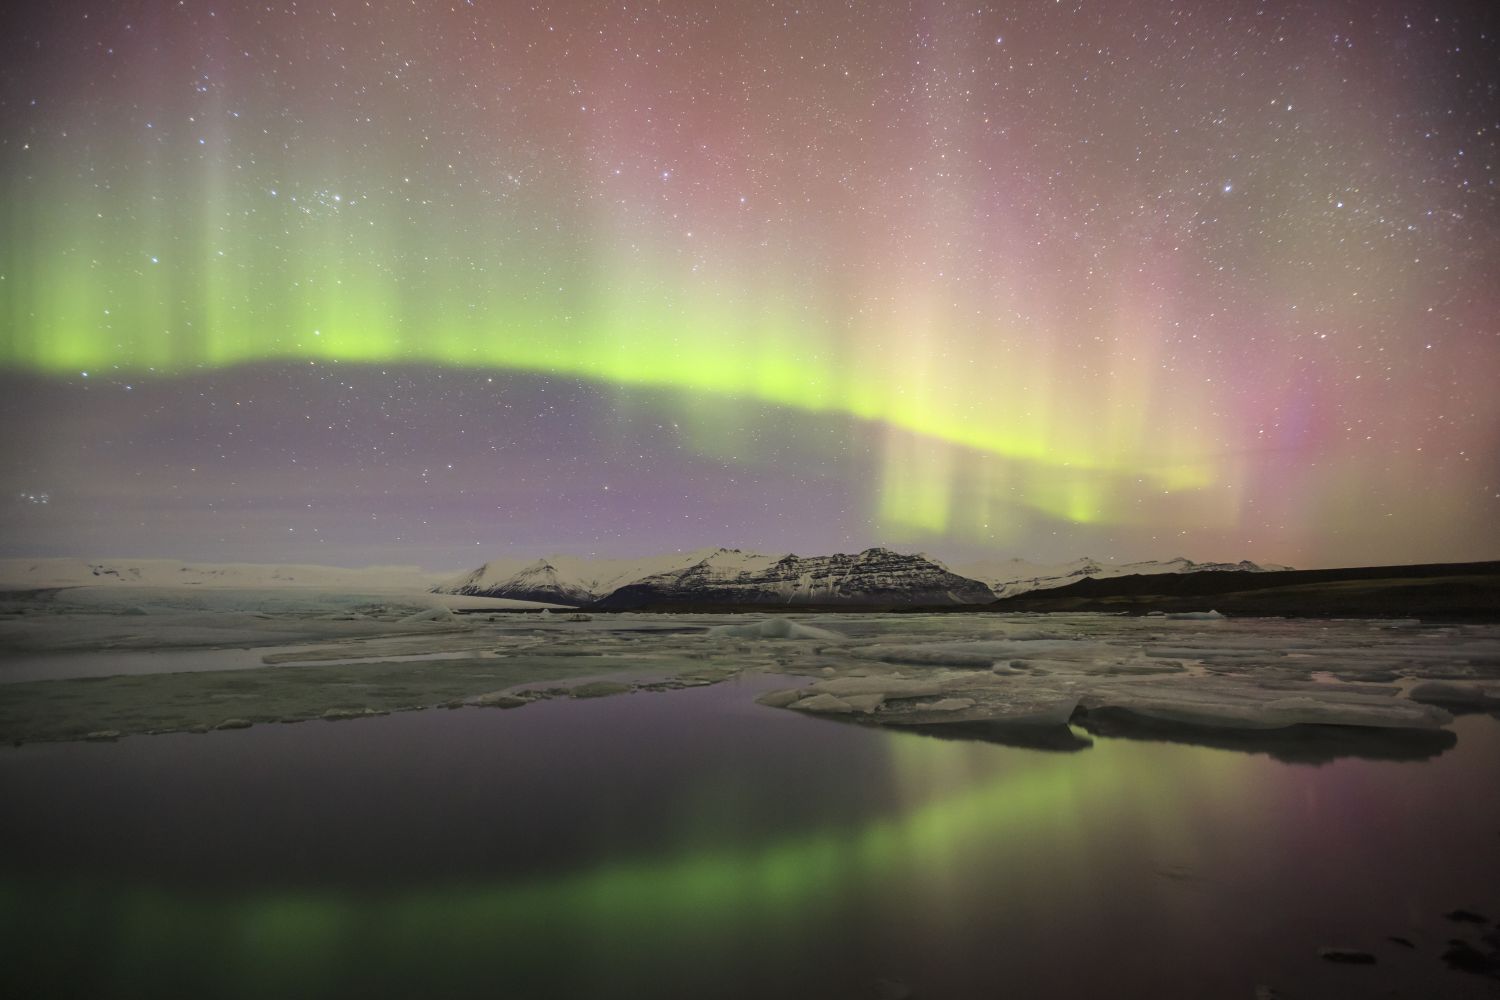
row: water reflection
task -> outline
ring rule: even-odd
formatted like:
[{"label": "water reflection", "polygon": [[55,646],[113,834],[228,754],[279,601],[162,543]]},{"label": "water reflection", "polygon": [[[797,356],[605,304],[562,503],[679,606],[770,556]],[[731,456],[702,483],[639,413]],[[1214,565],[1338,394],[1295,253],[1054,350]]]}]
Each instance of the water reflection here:
[{"label": "water reflection", "polygon": [[[1457,751],[1422,766],[1350,761],[1310,770],[1226,750],[1100,737],[1090,753],[1062,754],[841,726],[755,706],[741,686],[495,713],[419,713],[339,726],[322,724],[93,746],[23,748],[0,762],[0,788],[19,816],[0,835],[0,980],[29,996],[48,986],[103,995],[191,992],[220,995],[865,996],[875,978],[900,978],[923,996],[978,996],[1012,987],[1026,996],[1248,995],[1256,982],[1303,983],[1340,995],[1311,954],[1327,935],[1426,934],[1409,914],[1488,902],[1462,895],[1477,883],[1500,886],[1491,840],[1500,818],[1494,803],[1465,804],[1500,775],[1493,721],[1473,718]],[[1443,828],[1446,853],[1393,869]],[[1392,884],[1370,885],[1376,869]]]},{"label": "water reflection", "polygon": [[948,723],[935,725],[902,727],[902,731],[943,739],[994,744],[998,745],[1058,752],[1074,752],[1086,749],[1093,745],[1093,741],[1070,725],[1017,725],[984,721],[971,723]]},{"label": "water reflection", "polygon": [[1268,730],[1238,730],[1187,725],[1157,720],[1132,713],[1105,708],[1079,714],[1077,721],[1081,727],[1094,734],[1234,750],[1250,753],[1263,753],[1279,761],[1297,764],[1323,764],[1345,758],[1396,761],[1419,761],[1438,756],[1458,744],[1456,733],[1445,729],[1429,730],[1320,725],[1300,725]]}]

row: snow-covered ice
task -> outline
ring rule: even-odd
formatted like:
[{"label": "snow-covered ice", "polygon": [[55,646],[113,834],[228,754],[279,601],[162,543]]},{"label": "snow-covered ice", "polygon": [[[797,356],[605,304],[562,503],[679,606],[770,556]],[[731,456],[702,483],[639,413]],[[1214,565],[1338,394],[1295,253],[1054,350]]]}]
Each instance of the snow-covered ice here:
[{"label": "snow-covered ice", "polygon": [[539,605],[412,592],[356,593],[307,587],[164,587],[144,583],[14,592],[0,596],[0,739],[82,738],[89,733],[212,729],[228,718],[254,722],[363,717],[369,713],[447,705],[520,705],[565,694],[576,681],[607,682],[582,689],[599,695],[715,682],[740,672],[786,675],[786,684],[762,702],[801,713],[958,736],[1007,739],[1002,730],[1067,732],[1068,725],[1136,724],[1252,734],[1312,727],[1341,727],[1363,731],[1440,731],[1457,711],[1494,711],[1500,704],[1500,627],[1349,621],[996,614],[598,614],[591,617],[542,613]]},{"label": "snow-covered ice", "polygon": [[[1451,723],[1449,709],[1490,707],[1490,685],[1500,676],[1500,629],[1490,626],[1408,626],[1398,629],[1366,621],[1237,620],[1205,615],[1174,617],[954,615],[811,618],[811,625],[846,631],[847,643],[819,648],[817,677],[798,687],[766,694],[763,704],[852,717],[871,724],[922,728],[1057,725],[1103,717],[1192,730],[1280,731],[1309,726],[1431,731]],[[867,699],[859,709],[850,706],[851,696]]]},{"label": "snow-covered ice", "polygon": [[126,585],[112,584],[0,591],[0,656],[68,650],[93,650],[242,647],[355,639],[408,632],[427,633],[453,624],[453,610],[533,610],[544,606],[528,602],[407,591],[331,590],[311,585],[295,587],[170,586],[142,583]]}]

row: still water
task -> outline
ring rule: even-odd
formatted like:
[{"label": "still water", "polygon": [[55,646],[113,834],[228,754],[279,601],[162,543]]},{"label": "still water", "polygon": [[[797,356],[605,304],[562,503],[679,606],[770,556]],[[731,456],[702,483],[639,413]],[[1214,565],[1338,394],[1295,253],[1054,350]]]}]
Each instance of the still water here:
[{"label": "still water", "polygon": [[[494,710],[426,711],[352,722],[261,726],[241,731],[131,738],[115,744],[38,744],[0,751],[0,996],[878,997],[878,982],[916,997],[1252,997],[1265,984],[1287,997],[1494,997],[1496,982],[1448,970],[1438,958],[1447,940],[1480,933],[1442,918],[1458,906],[1500,916],[1500,722],[1483,715],[1459,719],[1457,747],[1424,762],[1342,759],[1316,767],[1234,750],[1101,737],[1079,752],[1052,752],[865,729],[754,705],[756,691],[785,685],[785,678],[745,678],[716,687]],[[1367,948],[1376,966],[1337,966],[1317,957],[1320,945]]]}]

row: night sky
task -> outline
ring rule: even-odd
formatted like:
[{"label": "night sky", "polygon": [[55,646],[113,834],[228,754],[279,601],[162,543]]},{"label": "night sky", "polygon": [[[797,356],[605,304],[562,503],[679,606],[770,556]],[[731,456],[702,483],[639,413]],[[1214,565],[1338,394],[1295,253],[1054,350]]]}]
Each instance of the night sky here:
[{"label": "night sky", "polygon": [[0,485],[6,496],[0,553],[462,567],[503,553],[633,555],[718,544],[806,554],[890,544],[947,556],[1258,559],[1304,566],[1500,558],[1500,21],[1490,4],[1349,2],[662,3],[103,2],[15,4],[0,28]]}]

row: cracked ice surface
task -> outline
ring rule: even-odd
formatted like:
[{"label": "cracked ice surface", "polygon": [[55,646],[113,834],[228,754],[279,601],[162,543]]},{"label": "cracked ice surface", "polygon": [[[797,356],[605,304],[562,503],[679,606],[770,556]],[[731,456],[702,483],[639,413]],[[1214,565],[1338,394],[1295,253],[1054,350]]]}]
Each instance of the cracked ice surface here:
[{"label": "cracked ice surface", "polygon": [[1250,733],[1314,726],[1371,732],[1440,732],[1455,712],[1500,710],[1500,626],[1426,625],[1416,621],[1240,619],[998,614],[603,614],[584,619],[535,613],[450,613],[428,595],[357,595],[296,592],[77,590],[11,595],[0,603],[0,738],[67,739],[102,732],[135,733],[213,728],[230,719],[259,722],[362,717],[371,713],[459,705],[522,707],[539,697],[574,696],[567,684],[588,684],[592,696],[710,683],[741,673],[785,674],[786,686],[763,700],[798,713],[992,739],[994,727],[1062,730],[1137,723]]},{"label": "cracked ice surface", "polygon": [[1191,728],[1254,731],[1320,726],[1433,731],[1451,722],[1450,710],[1483,710],[1500,704],[1500,630],[1493,626],[1429,625],[1409,621],[1246,619],[1188,616],[1134,618],[1098,615],[1010,616],[817,617],[808,624],[848,634],[847,642],[817,648],[819,678],[794,690],[766,695],[766,704],[892,726],[1055,725],[1099,715]]}]

